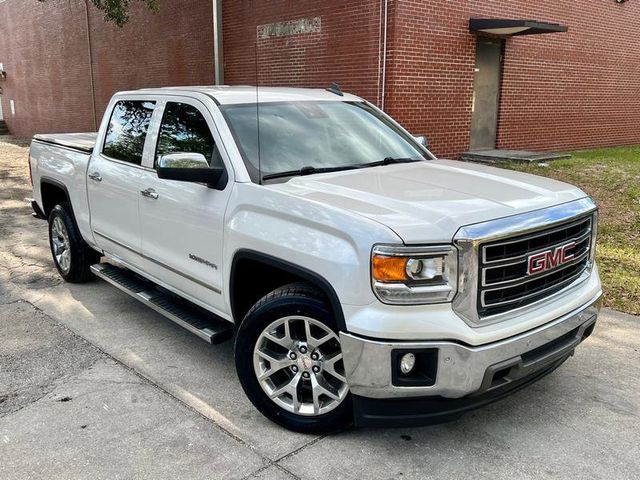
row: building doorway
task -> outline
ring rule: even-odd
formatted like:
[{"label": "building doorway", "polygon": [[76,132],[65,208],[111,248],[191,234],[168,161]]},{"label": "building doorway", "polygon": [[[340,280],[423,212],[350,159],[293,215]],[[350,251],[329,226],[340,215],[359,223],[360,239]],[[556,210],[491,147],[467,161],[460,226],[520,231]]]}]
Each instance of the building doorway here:
[{"label": "building doorway", "polygon": [[503,48],[504,41],[500,39],[494,39],[478,37],[477,41],[474,86],[470,142],[470,150],[487,150],[496,148],[497,127],[502,68]]},{"label": "building doorway", "polygon": [[2,102],[2,94],[0,94],[0,121],[1,123],[4,119],[3,117]]}]

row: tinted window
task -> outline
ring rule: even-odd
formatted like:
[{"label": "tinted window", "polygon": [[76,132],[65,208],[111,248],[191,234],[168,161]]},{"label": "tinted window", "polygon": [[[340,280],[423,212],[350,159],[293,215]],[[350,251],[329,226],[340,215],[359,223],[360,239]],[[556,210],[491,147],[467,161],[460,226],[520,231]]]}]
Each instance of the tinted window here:
[{"label": "tinted window", "polygon": [[[361,102],[319,101],[293,102],[261,103],[258,110],[255,104],[224,105],[221,109],[234,135],[253,180],[259,182],[262,175],[300,169],[305,167],[328,168],[355,167],[370,162],[380,161],[388,157],[422,160],[426,156],[411,139],[389,122],[376,110]],[[259,128],[257,119],[259,111]]]},{"label": "tinted window", "polygon": [[155,107],[155,102],[125,100],[117,102],[112,113],[103,148],[103,153],[109,157],[139,165],[141,164],[144,145],[147,132],[152,114]]},{"label": "tinted window", "polygon": [[166,105],[160,130],[156,155],[156,163],[160,156],[171,153],[200,153],[205,157],[210,165],[221,167],[222,163],[211,132],[206,120],[197,108],[187,104],[170,102]]}]

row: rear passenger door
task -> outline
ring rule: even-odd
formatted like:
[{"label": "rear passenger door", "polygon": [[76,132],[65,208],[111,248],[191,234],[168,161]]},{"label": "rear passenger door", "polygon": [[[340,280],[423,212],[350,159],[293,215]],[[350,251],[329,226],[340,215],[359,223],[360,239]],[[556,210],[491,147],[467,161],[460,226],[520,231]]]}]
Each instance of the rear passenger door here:
[{"label": "rear passenger door", "polygon": [[149,127],[157,103],[153,100],[120,98],[112,104],[112,110],[107,127],[100,130],[105,133],[97,139],[97,146],[90,160],[87,173],[87,188],[91,219],[91,228],[97,245],[110,254],[134,266],[141,267],[143,263],[141,255],[141,236],[139,211],[140,187],[145,167],[142,166]]},{"label": "rear passenger door", "polygon": [[[144,172],[141,188],[151,192],[152,196],[141,197],[140,208],[142,231],[142,247],[147,263],[145,270],[165,284],[204,307],[224,316],[224,308],[222,264],[223,220],[233,181],[233,173],[211,115],[206,105],[195,99],[184,97],[168,97],[166,101],[159,104],[162,114],[160,125],[153,130],[157,132],[157,140],[153,162],[153,170]],[[203,184],[157,178],[156,169],[160,156],[172,153],[201,153],[212,167],[224,167],[228,178],[221,191]]]}]

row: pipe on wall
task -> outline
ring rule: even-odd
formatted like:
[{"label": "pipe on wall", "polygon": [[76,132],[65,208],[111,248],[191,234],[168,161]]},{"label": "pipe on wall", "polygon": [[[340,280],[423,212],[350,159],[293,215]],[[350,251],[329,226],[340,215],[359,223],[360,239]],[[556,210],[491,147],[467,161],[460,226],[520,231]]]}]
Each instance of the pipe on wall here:
[{"label": "pipe on wall", "polygon": [[224,84],[224,67],[223,58],[222,35],[222,0],[213,0],[213,29],[214,67],[215,84],[220,85]]},{"label": "pipe on wall", "polygon": [[379,57],[379,67],[381,63],[381,73],[379,74],[380,108],[384,111],[385,103],[386,73],[387,42],[388,11],[388,0],[382,0],[381,7],[381,20],[382,26],[381,30],[382,36],[382,49],[381,54],[382,58],[380,61],[380,54]]}]

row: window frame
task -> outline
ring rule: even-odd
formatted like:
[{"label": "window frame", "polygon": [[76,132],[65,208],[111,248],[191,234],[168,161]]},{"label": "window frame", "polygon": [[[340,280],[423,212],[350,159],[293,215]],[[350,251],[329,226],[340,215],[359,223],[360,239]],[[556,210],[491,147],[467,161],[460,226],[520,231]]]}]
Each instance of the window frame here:
[{"label": "window frame", "polygon": [[[237,179],[238,174],[232,160],[233,151],[229,152],[229,145],[222,140],[225,131],[221,132],[218,123],[225,125],[214,98],[206,93],[194,92],[187,95],[178,92],[159,92],[153,95],[152,99],[156,101],[156,107],[147,136],[147,143],[145,143],[145,154],[143,161],[142,168],[147,171],[152,172],[157,176],[157,172],[154,165],[161,123],[167,103],[171,102],[188,104],[198,109],[205,119],[220,154],[224,169],[229,179],[225,190],[231,186]],[[203,186],[204,185],[195,183],[191,185]]]},{"label": "window frame", "polygon": [[[209,162],[213,160],[213,154],[217,148],[222,162],[222,167],[226,169],[219,144],[216,140],[214,132],[209,123],[206,116],[203,111],[191,102],[174,100],[164,100],[162,106],[162,114],[158,123],[157,136],[155,140],[155,146],[152,159],[152,169],[157,170],[158,149],[159,147],[161,131],[168,105],[171,104],[179,104],[186,105],[195,109],[200,114],[208,128],[213,142],[214,149],[212,153],[212,158],[208,160]],[[209,168],[215,168],[210,163],[209,164]]]},{"label": "window frame", "polygon": [[[157,114],[159,103],[156,97],[144,96],[128,96],[122,96],[114,97],[108,106],[110,114],[102,120],[105,125],[101,125],[101,129],[102,133],[101,137],[97,140],[101,146],[99,155],[106,160],[129,166],[134,168],[147,169],[144,165],[145,159],[145,155],[148,149],[148,145],[154,124],[154,119]],[[155,104],[151,115],[145,136],[145,140],[140,161],[140,164],[130,162],[109,156],[104,152],[109,126],[117,105],[124,101],[139,102],[143,103],[148,102]]]}]

